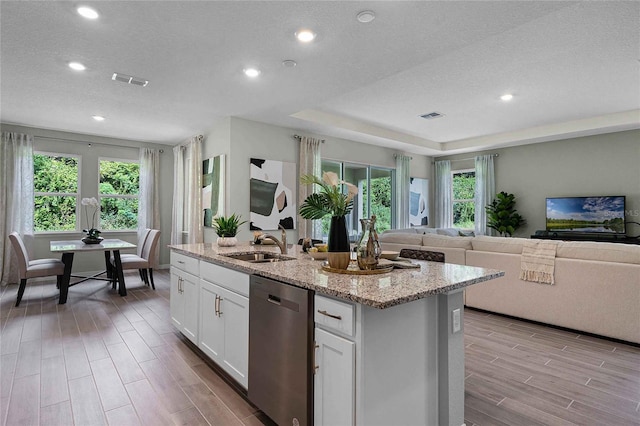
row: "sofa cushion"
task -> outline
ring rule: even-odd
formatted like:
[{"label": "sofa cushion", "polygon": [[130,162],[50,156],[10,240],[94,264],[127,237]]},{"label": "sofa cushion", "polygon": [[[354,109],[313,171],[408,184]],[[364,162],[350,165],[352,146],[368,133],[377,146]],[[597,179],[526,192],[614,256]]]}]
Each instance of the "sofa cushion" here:
[{"label": "sofa cushion", "polygon": [[391,234],[389,233],[410,234],[422,234],[422,232],[415,228],[404,228],[400,229],[390,229],[385,231],[380,235]]},{"label": "sofa cushion", "polygon": [[415,245],[420,246],[422,243],[422,235],[414,233],[400,233],[395,232],[391,233],[384,233],[379,236],[379,240],[380,242],[410,245]]},{"label": "sofa cushion", "polygon": [[613,243],[591,242],[575,242],[563,241],[558,244],[556,258],[567,258],[621,263],[640,264],[640,245]]},{"label": "sofa cushion", "polygon": [[459,232],[460,230],[456,228],[436,228],[436,232],[438,235],[451,236],[459,236]]},{"label": "sofa cushion", "polygon": [[426,234],[421,236],[422,238],[422,246],[435,247],[459,248],[466,249],[472,249],[472,244],[471,242],[473,238],[467,237],[448,236],[433,234]]},{"label": "sofa cushion", "polygon": [[492,236],[477,236],[472,241],[473,250],[489,252],[497,252],[504,253],[521,254],[524,242],[529,240],[524,238],[490,237]]}]

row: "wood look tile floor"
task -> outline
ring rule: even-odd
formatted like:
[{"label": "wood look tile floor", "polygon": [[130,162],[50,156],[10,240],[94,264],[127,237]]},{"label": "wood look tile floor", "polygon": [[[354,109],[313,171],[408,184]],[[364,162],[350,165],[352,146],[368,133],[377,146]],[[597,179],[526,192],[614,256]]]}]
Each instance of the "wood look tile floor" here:
[{"label": "wood look tile floor", "polygon": [[[54,281],[28,284],[21,306],[14,309],[17,285],[0,288],[0,425],[65,425],[88,426],[105,424],[122,426],[135,425],[253,425],[272,424],[268,418],[239,394],[196,354],[169,322],[169,272],[156,271],[156,292],[143,285],[136,273],[127,274],[128,296],[122,298],[103,281],[90,281],[71,288],[67,305],[58,305]],[[467,425],[640,425],[640,348],[467,309],[465,313],[465,345],[466,367],[465,420]]]}]

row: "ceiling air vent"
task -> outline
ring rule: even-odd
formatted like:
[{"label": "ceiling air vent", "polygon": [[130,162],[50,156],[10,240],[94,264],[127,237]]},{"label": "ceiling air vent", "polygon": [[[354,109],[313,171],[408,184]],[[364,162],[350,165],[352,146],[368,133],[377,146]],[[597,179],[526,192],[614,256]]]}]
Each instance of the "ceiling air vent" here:
[{"label": "ceiling air vent", "polygon": [[144,87],[148,85],[149,81],[144,79],[127,75],[120,73],[114,73],[111,80],[123,82],[124,83],[136,85]]},{"label": "ceiling air vent", "polygon": [[433,112],[419,116],[422,118],[429,120],[439,118],[444,116],[444,114],[437,112]]}]

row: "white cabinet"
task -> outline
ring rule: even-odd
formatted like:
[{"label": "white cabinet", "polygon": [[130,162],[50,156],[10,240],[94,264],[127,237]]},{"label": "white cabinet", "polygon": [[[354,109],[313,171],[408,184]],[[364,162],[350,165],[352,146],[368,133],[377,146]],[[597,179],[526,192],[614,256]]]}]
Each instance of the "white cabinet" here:
[{"label": "white cabinet", "polygon": [[314,425],[319,426],[328,425],[355,425],[355,370],[354,366],[355,354],[355,343],[316,327],[315,332],[316,350],[315,354],[314,397]]},{"label": "white cabinet", "polygon": [[172,323],[188,338],[193,342],[197,344],[198,338],[198,314],[197,310],[198,302],[198,260],[176,253],[171,253],[171,278],[170,301],[170,312]]},{"label": "white cabinet", "polygon": [[209,279],[225,277],[225,274],[209,273],[205,275],[204,271],[213,272],[220,266],[209,264],[203,265],[202,275],[209,278],[200,280],[200,337],[198,346],[232,377],[240,383],[246,389],[248,385],[248,341],[249,319],[249,298],[229,288],[243,292],[250,276],[234,271],[234,279],[230,281],[225,280],[224,287],[222,283],[212,283]]}]

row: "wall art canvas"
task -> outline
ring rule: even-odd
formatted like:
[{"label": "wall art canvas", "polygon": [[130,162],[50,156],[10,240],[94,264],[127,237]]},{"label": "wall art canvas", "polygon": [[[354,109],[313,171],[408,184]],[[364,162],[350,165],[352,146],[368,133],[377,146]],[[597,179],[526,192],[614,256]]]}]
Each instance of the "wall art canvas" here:
[{"label": "wall art canvas", "polygon": [[220,155],[213,158],[210,158],[203,161],[202,192],[202,200],[204,220],[204,226],[211,227],[213,218],[224,215],[224,200],[225,196],[224,192],[225,184],[225,155]]},{"label": "wall art canvas", "polygon": [[411,177],[410,180],[410,205],[409,209],[410,217],[410,226],[423,226],[428,225],[428,218],[429,214],[428,203],[428,179],[416,178]]},{"label": "wall art canvas", "polygon": [[256,159],[252,158],[250,166],[250,230],[278,230],[278,225],[282,225],[285,229],[294,229],[297,209],[296,202],[296,176],[297,172],[295,163],[284,162],[273,160]]}]

